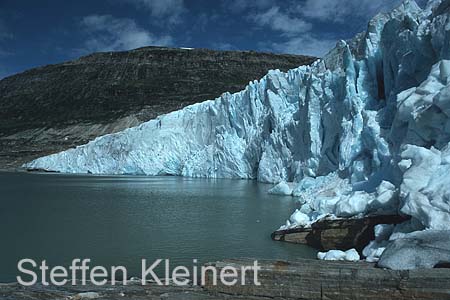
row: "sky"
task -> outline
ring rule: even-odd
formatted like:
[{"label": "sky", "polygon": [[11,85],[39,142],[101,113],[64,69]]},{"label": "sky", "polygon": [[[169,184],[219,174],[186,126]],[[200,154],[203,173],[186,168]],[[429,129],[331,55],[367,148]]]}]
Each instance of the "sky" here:
[{"label": "sky", "polygon": [[341,39],[349,39],[366,28],[368,20],[379,12],[387,11],[399,4],[400,0],[260,0],[253,1],[237,0],[71,0],[0,0],[0,78],[14,74],[35,67],[67,61],[95,52],[127,50],[151,45],[156,46],[204,48],[223,50],[250,50],[283,53],[322,56]]}]

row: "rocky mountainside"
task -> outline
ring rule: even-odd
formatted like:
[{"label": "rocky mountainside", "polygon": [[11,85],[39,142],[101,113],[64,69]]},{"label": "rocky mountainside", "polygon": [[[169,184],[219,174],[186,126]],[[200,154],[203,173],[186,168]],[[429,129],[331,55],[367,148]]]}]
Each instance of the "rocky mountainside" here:
[{"label": "rocky mountainside", "polygon": [[146,47],[130,51],[120,52],[95,53],[76,60],[29,70],[23,73],[0,80],[0,168],[15,167],[32,158],[59,151],[84,143],[100,135],[118,131],[136,125],[160,115],[197,102],[215,98],[227,91],[235,92],[241,90],[252,80],[261,78],[269,69],[280,69],[284,71],[313,62],[315,58],[303,56],[237,51],[217,51],[202,49],[179,49],[155,47]]}]

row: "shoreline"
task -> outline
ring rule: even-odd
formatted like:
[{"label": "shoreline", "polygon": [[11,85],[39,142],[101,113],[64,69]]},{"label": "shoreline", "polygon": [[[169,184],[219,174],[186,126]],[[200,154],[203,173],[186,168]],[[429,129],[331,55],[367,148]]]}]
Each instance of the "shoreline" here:
[{"label": "shoreline", "polygon": [[[103,286],[95,286],[91,284],[86,286],[79,286],[65,285],[60,287],[36,285],[31,287],[21,286],[17,283],[0,283],[0,295],[9,300],[16,300],[27,299],[31,300],[84,299],[189,299],[193,300],[202,299],[318,299],[380,300],[387,299],[450,299],[450,269],[426,269],[403,271],[396,271],[376,268],[374,264],[363,262],[323,261],[308,259],[300,259],[293,261],[260,260],[262,268],[259,278],[262,286],[237,284],[233,286],[226,286],[221,284],[213,285],[214,278],[210,273],[204,286],[177,286],[173,285],[161,286],[151,282],[145,285],[141,285],[140,281],[131,281],[127,286],[107,284]],[[228,266],[243,266],[249,263],[249,259],[232,259],[206,264],[221,269]]]},{"label": "shoreline", "polygon": [[0,168],[0,172],[5,173],[18,173],[20,172],[25,173],[29,172],[28,170],[21,168]]}]

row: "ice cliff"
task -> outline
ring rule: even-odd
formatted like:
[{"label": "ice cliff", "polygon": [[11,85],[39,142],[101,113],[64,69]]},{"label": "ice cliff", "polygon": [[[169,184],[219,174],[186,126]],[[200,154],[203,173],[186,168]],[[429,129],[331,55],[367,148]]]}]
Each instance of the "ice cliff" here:
[{"label": "ice cliff", "polygon": [[[385,248],[394,244],[394,240],[414,238],[410,232],[421,230],[433,232],[440,230],[449,240],[450,217],[450,137],[450,0],[429,2],[423,10],[414,1],[406,1],[390,13],[378,15],[371,20],[366,31],[347,42],[341,41],[322,59],[309,66],[303,66],[286,72],[271,71],[260,81],[251,82],[244,91],[234,94],[225,94],[215,100],[193,105],[122,132],[101,137],[83,146],[32,161],[25,167],[72,173],[174,175],[198,177],[256,179],[263,182],[280,183],[271,192],[292,194],[304,204],[291,217],[284,227],[305,226],[323,216],[350,217],[368,214],[387,214],[399,212],[413,217],[408,224],[401,224],[381,240],[374,241],[364,250],[370,259],[377,260]],[[390,264],[391,268],[404,268],[400,261],[398,266]],[[385,253],[397,253],[391,249]]]}]

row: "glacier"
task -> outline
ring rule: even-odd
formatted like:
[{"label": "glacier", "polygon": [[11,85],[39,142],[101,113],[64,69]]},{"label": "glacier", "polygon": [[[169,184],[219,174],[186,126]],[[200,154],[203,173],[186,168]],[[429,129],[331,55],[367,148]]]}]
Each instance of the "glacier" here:
[{"label": "glacier", "polygon": [[[271,71],[259,81],[250,82],[246,89],[234,94],[226,93],[217,99],[195,104],[118,133],[102,136],[83,146],[37,159],[24,165],[27,169],[39,169],[69,173],[171,175],[196,177],[252,179],[277,184],[270,192],[296,197],[302,205],[281,228],[308,226],[322,217],[348,218],[374,214],[404,213],[412,218],[408,223],[398,225],[366,247],[365,256],[372,261],[389,261],[382,255],[397,255],[404,247],[394,247],[419,236],[430,244],[438,239],[426,239],[422,235],[438,236],[437,230],[449,241],[450,218],[450,136],[450,0],[431,0],[423,10],[413,0],[407,0],[391,12],[377,15],[369,23],[366,31],[349,41],[339,41],[327,55],[310,66],[303,66],[284,73],[277,70]],[[387,264],[393,268],[405,269],[405,265]],[[429,264],[413,266],[409,261],[408,269]]]}]

